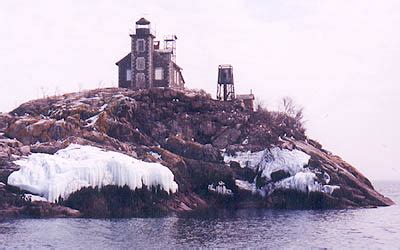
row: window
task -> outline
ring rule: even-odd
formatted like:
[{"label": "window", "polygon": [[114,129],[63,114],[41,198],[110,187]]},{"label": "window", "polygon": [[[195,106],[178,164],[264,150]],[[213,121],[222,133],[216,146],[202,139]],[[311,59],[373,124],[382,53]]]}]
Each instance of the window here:
[{"label": "window", "polygon": [[136,60],[136,70],[144,70],[145,68],[145,58],[143,57],[138,57]]},{"label": "window", "polygon": [[163,73],[163,69],[162,67],[159,67],[155,68],[155,80],[163,80],[164,76]]},{"label": "window", "polygon": [[126,79],[127,81],[131,81],[131,77],[132,79],[131,75],[131,71],[132,70],[128,69],[126,71]]},{"label": "window", "polygon": [[137,52],[144,52],[145,50],[145,40],[143,39],[137,39],[136,44],[136,48]]},{"label": "window", "polygon": [[145,87],[145,74],[143,73],[137,73],[136,76],[136,86],[137,88],[141,88]]}]

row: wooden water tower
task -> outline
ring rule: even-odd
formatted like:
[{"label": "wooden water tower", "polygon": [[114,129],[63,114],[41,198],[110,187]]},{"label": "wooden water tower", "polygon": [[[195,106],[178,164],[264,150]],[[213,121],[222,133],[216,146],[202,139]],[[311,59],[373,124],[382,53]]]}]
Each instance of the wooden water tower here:
[{"label": "wooden water tower", "polygon": [[227,101],[235,99],[234,83],[233,72],[233,67],[230,65],[219,65],[218,70],[218,79],[217,94],[217,98],[218,100]]}]

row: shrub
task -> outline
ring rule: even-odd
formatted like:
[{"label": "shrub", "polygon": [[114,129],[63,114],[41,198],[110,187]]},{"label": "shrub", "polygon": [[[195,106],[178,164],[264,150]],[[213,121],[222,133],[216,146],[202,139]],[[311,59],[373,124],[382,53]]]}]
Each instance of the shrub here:
[{"label": "shrub", "polygon": [[301,124],[302,126],[304,117],[303,112],[304,108],[295,104],[295,103],[292,98],[288,97],[284,97],[281,104],[280,111],[293,118],[294,118],[295,122]]}]

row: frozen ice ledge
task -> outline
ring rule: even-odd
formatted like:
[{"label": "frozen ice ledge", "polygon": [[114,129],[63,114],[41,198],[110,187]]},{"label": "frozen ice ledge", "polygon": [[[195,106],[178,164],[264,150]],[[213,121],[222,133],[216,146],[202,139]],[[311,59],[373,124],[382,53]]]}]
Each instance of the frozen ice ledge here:
[{"label": "frozen ice ledge", "polygon": [[44,198],[50,202],[55,202],[60,198],[67,199],[70,194],[79,190],[85,187],[102,187],[108,185],[127,186],[133,190],[145,187],[159,187],[169,193],[175,193],[178,189],[178,185],[174,180],[174,175],[168,168],[158,163],[150,163],[142,161],[121,153],[104,150],[96,147],[71,144],[67,148],[60,150],[53,155],[38,153],[34,153],[23,159],[14,162],[21,167],[20,170],[13,172],[8,178],[8,184],[30,192]]},{"label": "frozen ice ledge", "polygon": [[[328,185],[330,181],[330,177],[328,173],[322,173],[318,170],[306,168],[311,157],[307,154],[299,150],[291,150],[274,147],[276,148],[267,149],[257,152],[237,152],[233,155],[224,154],[224,161],[227,163],[234,161],[238,162],[241,167],[254,169],[258,174],[253,183],[251,183],[241,180],[236,180],[236,185],[241,189],[252,191],[254,193],[258,193],[264,196],[270,194],[277,189],[289,189],[296,190],[307,193],[308,192],[320,192],[332,194],[333,191],[340,188],[340,186],[334,185]],[[284,177],[274,181],[271,174],[280,172]],[[256,186],[257,179],[262,179],[263,184]],[[317,174],[323,177],[321,178],[317,178]]]}]

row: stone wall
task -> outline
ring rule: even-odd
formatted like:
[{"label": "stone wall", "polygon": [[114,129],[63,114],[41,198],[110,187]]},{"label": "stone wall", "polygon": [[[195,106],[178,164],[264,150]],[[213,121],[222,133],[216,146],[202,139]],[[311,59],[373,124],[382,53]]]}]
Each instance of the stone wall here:
[{"label": "stone wall", "polygon": [[[160,66],[163,70],[163,79],[161,80],[156,80],[154,76],[153,85],[155,87],[169,87],[170,85],[169,78],[170,80],[170,69],[169,71],[170,65],[171,57],[170,53],[161,53],[156,51],[154,54],[154,69]],[[153,73],[154,75],[154,70]]]}]

